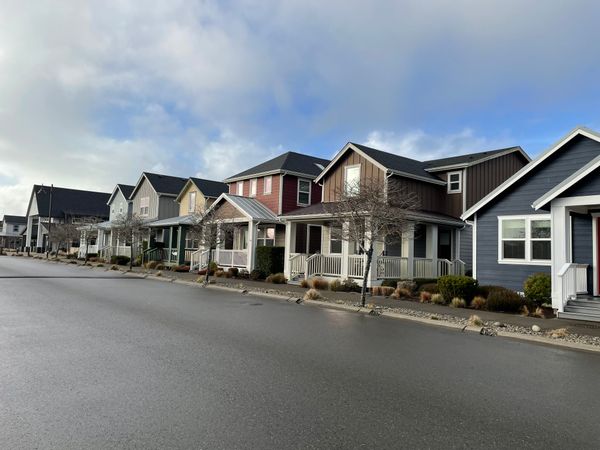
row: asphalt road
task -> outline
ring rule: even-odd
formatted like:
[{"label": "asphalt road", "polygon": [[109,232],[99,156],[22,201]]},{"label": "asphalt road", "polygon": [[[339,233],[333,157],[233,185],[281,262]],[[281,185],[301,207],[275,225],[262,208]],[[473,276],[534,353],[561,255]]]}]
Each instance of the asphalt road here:
[{"label": "asphalt road", "polygon": [[[133,279],[109,272],[0,256],[0,448],[195,448],[218,449],[257,448],[598,448],[600,444],[600,355],[495,338],[379,317],[372,317],[157,281]],[[26,275],[51,278],[21,278]]]}]

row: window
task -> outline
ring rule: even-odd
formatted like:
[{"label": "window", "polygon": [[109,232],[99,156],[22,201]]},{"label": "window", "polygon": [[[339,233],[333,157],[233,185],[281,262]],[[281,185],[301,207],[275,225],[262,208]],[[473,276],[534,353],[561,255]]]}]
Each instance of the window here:
[{"label": "window", "polygon": [[123,213],[123,202],[120,202],[119,207],[119,213]]},{"label": "window", "polygon": [[186,238],[185,243],[185,248],[188,249],[198,249],[199,247],[199,240]]},{"label": "window", "polygon": [[516,217],[511,216],[507,217],[499,217],[499,262],[538,264],[549,264],[551,257],[551,222],[549,216],[526,216]]},{"label": "window", "polygon": [[142,216],[147,216],[149,213],[149,197],[144,197],[140,198],[140,210],[139,214]]},{"label": "window", "polygon": [[354,165],[352,166],[346,166],[344,174],[344,187],[346,195],[351,195],[358,194],[360,189],[360,165]]},{"label": "window", "polygon": [[251,179],[250,182],[250,191],[249,196],[251,197],[255,197],[257,193],[257,179]]},{"label": "window", "polygon": [[269,246],[271,247],[275,245],[275,227],[262,227],[258,229],[257,238],[257,246]]},{"label": "window", "polygon": [[448,175],[448,193],[462,193],[462,172],[449,172]]},{"label": "window", "polygon": [[272,192],[272,176],[268,176],[264,177],[264,194],[271,194]]},{"label": "window", "polygon": [[189,195],[189,199],[188,212],[194,212],[196,208],[196,191],[191,191]]},{"label": "window", "polygon": [[342,241],[341,237],[342,231],[340,227],[331,227],[330,244],[330,254],[342,254]]},{"label": "window", "polygon": [[242,181],[238,181],[237,184],[237,195],[239,196],[243,196],[243,190],[244,182]]},{"label": "window", "polygon": [[297,204],[300,206],[306,206],[310,205],[311,189],[311,181],[303,179],[298,179],[298,187]]},{"label": "window", "polygon": [[19,225],[13,225],[13,233],[18,233],[19,231]]}]

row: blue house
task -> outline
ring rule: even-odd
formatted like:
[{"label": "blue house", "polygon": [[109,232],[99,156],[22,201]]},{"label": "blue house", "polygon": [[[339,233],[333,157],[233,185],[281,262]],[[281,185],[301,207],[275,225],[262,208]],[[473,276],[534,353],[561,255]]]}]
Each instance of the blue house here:
[{"label": "blue house", "polygon": [[550,274],[552,282],[552,305],[561,317],[600,321],[599,233],[600,201],[600,133],[579,126],[467,210],[460,218],[473,223],[473,275],[482,284],[500,285],[522,292],[525,279],[532,274],[541,272]]}]

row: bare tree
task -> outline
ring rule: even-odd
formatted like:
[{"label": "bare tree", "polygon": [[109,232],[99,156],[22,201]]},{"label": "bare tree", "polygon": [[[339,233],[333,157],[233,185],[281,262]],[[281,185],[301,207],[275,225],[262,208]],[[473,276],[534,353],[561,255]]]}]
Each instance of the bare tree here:
[{"label": "bare tree", "polygon": [[62,245],[64,245],[67,253],[70,253],[70,249],[73,241],[79,238],[80,232],[77,226],[70,221],[65,222],[53,224],[53,229],[52,234],[49,239],[49,245],[51,250],[53,244],[56,244],[56,248],[55,259],[58,259],[58,254]]},{"label": "bare tree", "polygon": [[119,239],[130,243],[130,255],[129,268],[133,268],[134,250],[135,246],[141,246],[142,239],[148,228],[143,218],[136,214],[132,214],[129,218],[126,214],[122,214],[113,221],[113,228]]},{"label": "bare tree", "polygon": [[404,233],[414,228],[414,221],[408,217],[420,206],[415,192],[409,192],[398,184],[391,181],[384,183],[370,181],[351,184],[346,184],[343,188],[336,191],[336,197],[339,201],[324,204],[325,208],[332,216],[338,239],[356,243],[361,253],[365,253],[366,257],[363,272],[363,282],[361,294],[362,307],[366,305],[366,293],[371,264],[373,260],[374,246],[375,242],[391,242],[401,240]]},{"label": "bare tree", "polygon": [[91,217],[86,219],[87,225],[80,228],[85,234],[85,247],[86,245],[85,254],[85,263],[89,262],[88,261],[89,249],[90,241],[93,239],[98,239],[98,229],[97,224],[101,222],[102,220],[96,217]]},{"label": "bare tree", "polygon": [[192,222],[188,229],[188,236],[199,243],[199,247],[208,251],[207,268],[205,278],[205,283],[209,283],[210,271],[214,250],[224,244],[228,236],[232,234],[234,229],[234,225],[230,220],[220,217],[218,208],[207,208],[209,209],[197,210],[192,215]]}]

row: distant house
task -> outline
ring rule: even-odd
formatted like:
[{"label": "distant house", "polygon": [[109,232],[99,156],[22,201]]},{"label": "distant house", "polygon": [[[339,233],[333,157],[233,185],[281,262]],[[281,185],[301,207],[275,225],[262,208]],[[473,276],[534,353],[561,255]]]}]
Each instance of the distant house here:
[{"label": "distant house", "polygon": [[27,224],[27,217],[23,216],[5,215],[0,223],[0,248],[8,248],[16,250],[21,248],[23,239],[22,235],[26,228]]},{"label": "distant house", "polygon": [[167,265],[175,265],[190,264],[192,253],[199,250],[199,243],[188,237],[187,233],[190,224],[200,215],[222,194],[228,191],[228,185],[221,182],[193,177],[190,177],[185,184],[175,199],[179,206],[178,216],[159,220],[149,223],[149,227],[153,230],[153,235],[161,238],[155,240],[155,247],[147,252],[147,259],[160,261]]},{"label": "distant house", "polygon": [[[224,181],[229,185],[229,192],[220,196],[211,207],[219,217],[235,223],[235,230],[233,234],[215,254],[214,259],[220,266],[244,268],[251,271],[254,267],[255,246],[283,246],[285,242],[285,228],[278,215],[300,208],[307,208],[321,201],[321,186],[313,182],[329,161],[321,158],[294,152],[287,152],[228,178]],[[201,264],[198,259],[191,267],[196,268]]]},{"label": "distant house", "polygon": [[84,224],[90,221],[106,220],[109,216],[109,210],[107,202],[111,194],[107,193],[72,189],[53,186],[34,185],[27,208],[27,228],[25,236],[25,246],[28,251],[44,252],[47,246],[48,224],[63,223]]},{"label": "distant house", "polygon": [[473,222],[473,274],[481,284],[495,284],[522,291],[525,279],[532,274],[542,272],[550,275],[552,282],[552,304],[560,317],[575,318],[600,321],[600,304],[595,297],[600,294],[600,134],[587,128],[576,128],[467,210],[461,217]]},{"label": "distant house", "polygon": [[450,273],[464,273],[471,268],[471,228],[459,218],[463,212],[527,163],[530,159],[519,147],[483,152],[431,161],[419,161],[354,143],[347,143],[315,179],[315,183],[322,185],[322,203],[283,214],[281,218],[287,223],[285,269],[287,278],[294,280],[315,276],[335,278],[356,278],[358,282],[363,275],[364,257],[353,243],[336,240],[337,233],[332,233],[331,214],[327,206],[339,200],[338,195],[348,183],[379,183],[384,187],[393,183],[416,195],[420,204],[419,210],[413,213],[414,231],[406,235],[401,242],[377,242],[370,283],[375,284],[386,278],[402,279],[419,278],[431,278]]}]

